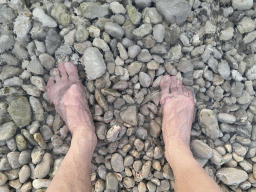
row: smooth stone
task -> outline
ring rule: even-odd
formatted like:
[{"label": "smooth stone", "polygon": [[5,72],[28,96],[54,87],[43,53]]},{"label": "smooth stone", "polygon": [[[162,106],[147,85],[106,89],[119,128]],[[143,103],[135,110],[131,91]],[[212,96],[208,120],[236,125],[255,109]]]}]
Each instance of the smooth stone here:
[{"label": "smooth stone", "polygon": [[44,27],[57,27],[57,22],[52,18],[45,13],[43,9],[39,8],[35,8],[33,11],[33,15],[35,19],[36,17],[36,20],[40,21]]},{"label": "smooth stone", "polygon": [[19,158],[20,152],[11,152],[7,154],[8,161],[12,168],[12,169],[16,169],[22,166],[19,162]]},{"label": "smooth stone", "polygon": [[85,2],[81,3],[78,9],[79,13],[80,14],[84,17],[89,19],[102,18],[109,14],[108,10],[109,6],[110,5],[105,4],[101,5],[101,3],[88,2]]},{"label": "smooth stone", "polygon": [[46,188],[50,185],[51,181],[50,179],[37,179],[33,180],[32,184],[35,189]]},{"label": "smooth stone", "polygon": [[122,172],[124,169],[123,157],[118,153],[116,153],[112,155],[111,158],[111,163],[112,169],[116,172]]},{"label": "smooth stone", "polygon": [[15,137],[18,150],[21,151],[23,151],[27,149],[27,142],[23,135],[21,134],[17,134],[19,135],[15,135],[17,136]]},{"label": "smooth stone", "polygon": [[115,23],[111,22],[107,22],[104,27],[106,32],[107,33],[111,36],[115,38],[120,39],[123,37],[124,33],[124,32],[123,28],[119,25]]},{"label": "smooth stone", "polygon": [[217,115],[218,121],[219,121],[223,123],[232,124],[236,122],[236,117],[233,115],[225,113],[220,113]]},{"label": "smooth stone", "polygon": [[67,9],[65,5],[59,2],[57,2],[56,4],[55,2],[53,9],[51,11],[51,16],[61,25],[65,27],[69,25],[71,21],[71,17],[70,14]]},{"label": "smooth stone", "polygon": [[16,125],[21,128],[27,125],[31,122],[31,110],[30,105],[26,97],[20,97],[16,99],[12,101],[13,102],[9,105],[8,110],[9,113]]},{"label": "smooth stone", "polygon": [[150,24],[143,24],[138,28],[134,29],[132,33],[135,38],[140,39],[141,39],[146,36],[150,34],[151,34],[151,33],[153,29],[152,30],[152,25]]},{"label": "smooth stone", "polygon": [[106,65],[103,59],[103,57],[101,53],[97,48],[93,47],[88,47],[84,52],[82,60],[82,64],[84,65],[87,76],[89,80],[94,80],[100,77],[105,73],[106,69]]},{"label": "smooth stone", "polygon": [[138,114],[137,107],[134,105],[130,106],[129,106],[125,109],[120,112],[120,116],[122,120],[130,125],[135,126],[138,124],[137,117],[137,112]]},{"label": "smooth stone", "polygon": [[232,5],[235,10],[247,10],[252,8],[253,6],[253,0],[232,0]]},{"label": "smooth stone", "polygon": [[208,159],[212,157],[213,153],[212,149],[205,143],[201,141],[196,139],[197,140],[193,140],[190,145],[192,153],[198,157],[204,159]]},{"label": "smooth stone", "polygon": [[10,139],[15,135],[17,128],[18,127],[14,124],[16,123],[10,122],[6,123],[5,123],[0,126],[0,141],[4,141]]},{"label": "smooth stone", "polygon": [[221,180],[221,181],[227,185],[238,185],[243,182],[247,180],[248,176],[248,175],[245,171],[234,168],[222,168],[218,170],[216,174],[217,178]]},{"label": "smooth stone", "polygon": [[47,52],[49,55],[53,55],[58,48],[61,44],[61,39],[57,32],[55,31],[57,30],[51,29],[47,32],[47,33],[45,41],[45,45]]},{"label": "smooth stone", "polygon": [[106,190],[111,191],[118,191],[118,180],[114,173],[109,172],[106,176]]},{"label": "smooth stone", "polygon": [[21,183],[25,183],[29,178],[31,173],[30,167],[27,165],[25,165],[20,169],[19,174],[19,180]]},{"label": "smooth stone", "polygon": [[55,61],[53,57],[46,53],[43,53],[39,55],[39,59],[42,65],[45,69],[50,70],[53,68],[54,68],[55,64]]},{"label": "smooth stone", "polygon": [[158,0],[156,3],[156,7],[158,11],[162,14],[169,23],[177,23],[178,25],[186,21],[191,11],[191,7],[189,3],[185,0]]},{"label": "smooth stone", "polygon": [[199,116],[200,127],[201,126],[204,133],[209,137],[213,139],[216,139],[224,135],[222,133],[219,129],[217,118],[213,111],[208,109],[202,109]]},{"label": "smooth stone", "polygon": [[53,159],[51,154],[49,153],[45,153],[42,160],[35,168],[34,173],[36,178],[41,179],[45,178],[48,174],[50,170],[51,166],[53,162]]},{"label": "smooth stone", "polygon": [[151,83],[151,79],[149,75],[143,72],[140,72],[139,74],[139,78],[140,84],[144,87],[149,87]]},{"label": "smooth stone", "polygon": [[6,175],[4,173],[0,172],[0,186],[4,185],[7,181],[8,179]]}]

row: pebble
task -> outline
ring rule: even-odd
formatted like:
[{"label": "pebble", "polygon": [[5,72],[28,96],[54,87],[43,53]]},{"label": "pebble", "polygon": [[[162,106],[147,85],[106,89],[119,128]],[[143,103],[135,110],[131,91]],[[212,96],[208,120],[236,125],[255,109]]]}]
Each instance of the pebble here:
[{"label": "pebble", "polygon": [[255,23],[252,19],[248,17],[244,17],[238,24],[237,28],[238,30],[241,34],[246,33],[252,32],[255,28],[256,24]]},{"label": "pebble", "polygon": [[78,9],[79,10],[81,15],[86,18],[89,19],[101,18],[107,15],[108,15],[108,10],[109,6],[105,4],[104,5],[98,4],[100,3],[90,2],[84,2],[82,3],[81,3]]},{"label": "pebble", "polygon": [[32,185],[35,189],[46,188],[50,185],[51,181],[50,179],[35,179],[34,181],[33,179]]},{"label": "pebble", "polygon": [[149,87],[151,83],[151,79],[149,75],[143,72],[140,72],[139,75],[139,80],[140,84],[144,87]]},{"label": "pebble", "polygon": [[219,122],[230,124],[232,124],[236,122],[236,117],[233,115],[225,113],[219,113],[217,116]]},{"label": "pebble", "polygon": [[205,143],[200,140],[193,140],[190,145],[192,153],[198,157],[204,159],[210,159],[213,155],[213,150]]},{"label": "pebble", "polygon": [[207,109],[203,109],[200,113],[199,119],[200,123],[201,126],[204,133],[209,137],[213,139],[216,139],[222,136],[223,135],[219,129],[217,118],[212,110]]},{"label": "pebble", "polygon": [[147,35],[151,34],[152,30],[153,30],[151,24],[142,24],[140,27],[134,30],[133,30],[132,34],[136,37],[134,38],[141,39]]},{"label": "pebble", "polygon": [[132,59],[133,59],[139,54],[141,50],[140,46],[136,45],[131,45],[133,46],[129,46],[128,49],[128,56]]},{"label": "pebble", "polygon": [[0,186],[2,186],[6,183],[8,179],[6,175],[4,173],[0,172]]},{"label": "pebble", "polygon": [[122,120],[128,124],[133,125],[131,126],[136,126],[138,122],[137,119],[137,107],[134,105],[127,107],[126,109],[120,112],[120,116]]},{"label": "pebble", "polygon": [[213,164],[218,165],[222,165],[224,162],[224,160],[222,156],[217,150],[213,149],[212,152],[213,150],[213,154],[211,158],[210,159]]},{"label": "pebble", "polygon": [[125,188],[129,189],[135,186],[135,182],[134,179],[127,177],[126,176],[123,180],[123,184]]},{"label": "pebble", "polygon": [[45,13],[43,9],[39,8],[36,8],[33,10],[33,14],[34,18],[41,22],[44,27],[53,27],[51,28],[57,27],[57,22],[52,18],[46,14]]},{"label": "pebble", "polygon": [[188,17],[190,13],[191,9],[191,7],[187,1],[183,0],[160,0],[156,2],[156,7],[158,11],[162,14],[169,23],[177,23],[178,25],[184,22]]},{"label": "pebble", "polygon": [[111,22],[107,22],[104,27],[106,32],[107,33],[111,36],[115,38],[120,39],[123,37],[124,33],[124,31],[122,27],[116,23]]},{"label": "pebble", "polygon": [[118,189],[118,180],[117,178],[113,173],[109,172],[106,176],[106,190],[113,191],[117,191]]},{"label": "pebble", "polygon": [[104,51],[110,51],[110,49],[106,42],[103,40],[99,38],[95,38],[93,41],[93,46],[97,47],[98,48],[103,50]]},{"label": "pebble", "polygon": [[9,35],[2,35],[0,38],[0,53],[4,53],[4,52],[9,50],[12,46],[14,46],[15,41],[14,40],[13,36]]},{"label": "pebble", "polygon": [[41,163],[41,161],[43,157],[45,152],[41,147],[37,146],[38,147],[33,148],[31,155],[32,160],[33,164],[38,164],[40,161]]},{"label": "pebble", "polygon": [[247,180],[248,176],[248,175],[245,171],[234,168],[222,168],[218,170],[216,174],[217,178],[221,180],[221,181],[227,185],[238,185],[243,182]]},{"label": "pebble", "polygon": [[21,134],[16,135],[16,141],[17,147],[19,151],[23,151],[27,149],[27,142],[23,135]]},{"label": "pebble", "polygon": [[8,161],[12,168],[14,169],[18,168],[22,166],[19,162],[19,158],[20,152],[11,152],[7,154]]},{"label": "pebble", "polygon": [[0,141],[4,141],[10,139],[15,135],[17,128],[17,126],[12,122],[7,122],[9,123],[5,123],[0,126]]},{"label": "pebble", "polygon": [[118,153],[116,153],[112,155],[111,159],[111,163],[112,169],[116,172],[122,172],[124,170],[123,157]]},{"label": "pebble", "polygon": [[20,154],[19,159],[19,163],[22,165],[29,164],[27,163],[31,162],[31,150],[24,150],[26,151],[22,151]]},{"label": "pebble", "polygon": [[60,37],[54,29],[50,29],[47,33],[45,41],[45,45],[47,52],[49,55],[53,55],[56,50],[57,50],[61,43],[61,41]]},{"label": "pebble", "polygon": [[40,133],[35,133],[33,136],[35,141],[39,144],[38,145],[44,149],[47,149],[48,147],[43,137]]},{"label": "pebble", "polygon": [[55,66],[55,61],[53,57],[46,53],[43,53],[39,55],[39,59],[42,65],[45,69],[50,70]]},{"label": "pebble", "polygon": [[115,139],[117,139],[119,132],[120,134],[121,128],[119,125],[115,125],[111,127],[107,132],[106,138],[109,142],[113,142],[117,140]]},{"label": "pebble", "polygon": [[77,30],[75,32],[75,38],[77,42],[82,43],[87,40],[89,36],[89,32],[88,31],[85,27],[84,25],[78,25]]},{"label": "pebble", "polygon": [[31,173],[30,168],[28,165],[25,165],[20,169],[19,174],[19,179],[20,183],[25,183],[29,178]]},{"label": "pebble", "polygon": [[34,173],[36,178],[41,179],[45,178],[48,174],[50,170],[52,163],[53,162],[52,155],[48,153],[45,153],[43,157],[41,162],[35,167]]},{"label": "pebble", "polygon": [[126,10],[123,5],[118,2],[114,2],[116,1],[112,2],[111,2],[109,7],[114,14],[125,14],[126,12]]},{"label": "pebble", "polygon": [[232,0],[232,5],[235,10],[247,10],[252,8],[253,4],[253,0],[243,0],[245,1],[241,0]]},{"label": "pebble", "polygon": [[141,174],[143,178],[148,178],[150,174],[150,170],[152,162],[151,161],[147,161],[142,167]]},{"label": "pebble", "polygon": [[15,20],[14,24],[14,28],[13,30],[15,34],[16,34],[18,38],[22,39],[26,39],[27,38],[27,34],[28,34],[32,26],[31,23],[30,18],[24,15],[19,15]]},{"label": "pebble", "polygon": [[87,76],[90,80],[94,80],[100,77],[104,74],[106,69],[106,65],[103,59],[103,57],[99,50],[98,49],[93,47],[90,47],[86,49],[83,55],[82,64],[84,65]]},{"label": "pebble", "polygon": [[233,27],[229,27],[226,29],[221,31],[220,38],[220,40],[227,41],[231,39],[232,39],[232,38],[234,34],[234,28]]},{"label": "pebble", "polygon": [[65,27],[68,26],[71,20],[70,14],[69,13],[65,5],[59,2],[57,2],[56,4],[55,2],[53,9],[51,11],[51,16],[61,25]]}]

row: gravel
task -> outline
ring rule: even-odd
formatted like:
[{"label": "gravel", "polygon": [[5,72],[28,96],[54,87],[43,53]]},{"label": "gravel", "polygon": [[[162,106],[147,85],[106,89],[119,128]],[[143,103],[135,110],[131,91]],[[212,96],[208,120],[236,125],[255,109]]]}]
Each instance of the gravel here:
[{"label": "gravel", "polygon": [[195,94],[196,108],[191,133],[190,147],[195,159],[219,185],[223,191],[255,191],[256,164],[255,166],[256,138],[256,101],[255,97],[256,77],[255,53],[256,49],[255,16],[255,6],[252,0],[221,0],[217,2],[200,0],[167,0],[81,1],[53,1],[49,2],[4,0],[0,0],[0,19],[3,25],[0,30],[0,191],[28,191],[43,192],[50,184],[70,146],[71,136],[67,128],[48,100],[45,89],[51,70],[60,62],[72,61],[76,64],[81,81],[85,85],[90,107],[95,125],[98,144],[93,154],[91,182],[94,191],[173,191],[175,182],[171,168],[164,157],[164,144],[161,130],[162,114],[160,103],[160,81],[165,74],[177,76]]}]

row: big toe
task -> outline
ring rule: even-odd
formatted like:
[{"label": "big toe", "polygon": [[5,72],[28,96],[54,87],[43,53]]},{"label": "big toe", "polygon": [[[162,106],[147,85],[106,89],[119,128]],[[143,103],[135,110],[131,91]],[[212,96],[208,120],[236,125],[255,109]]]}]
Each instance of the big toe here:
[{"label": "big toe", "polygon": [[162,79],[160,84],[161,90],[161,98],[166,97],[170,92],[171,79],[170,75],[165,75]]},{"label": "big toe", "polygon": [[68,75],[70,81],[79,81],[79,78],[77,69],[73,63],[71,62],[66,62],[64,63],[66,71]]}]

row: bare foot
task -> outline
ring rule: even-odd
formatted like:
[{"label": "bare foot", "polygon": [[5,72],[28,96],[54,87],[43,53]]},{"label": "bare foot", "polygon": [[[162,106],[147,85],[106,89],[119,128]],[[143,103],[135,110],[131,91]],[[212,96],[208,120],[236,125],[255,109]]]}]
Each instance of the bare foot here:
[{"label": "bare foot", "polygon": [[163,121],[162,126],[163,138],[165,143],[166,151],[171,151],[167,148],[173,148],[172,143],[177,143],[189,148],[191,128],[193,119],[194,109],[195,104],[194,101],[192,91],[182,85],[182,82],[174,76],[165,75],[162,79],[161,84],[161,103],[163,110]]},{"label": "bare foot", "polygon": [[84,86],[80,82],[77,70],[73,63],[69,62],[65,62],[67,63],[62,63],[57,66],[59,67],[52,69],[52,75],[49,79],[46,89],[51,102],[54,103],[56,110],[61,116],[68,126],[70,131],[73,135],[76,133],[84,135],[92,136],[94,140],[97,141],[95,133],[95,129],[91,114],[89,108]]}]

